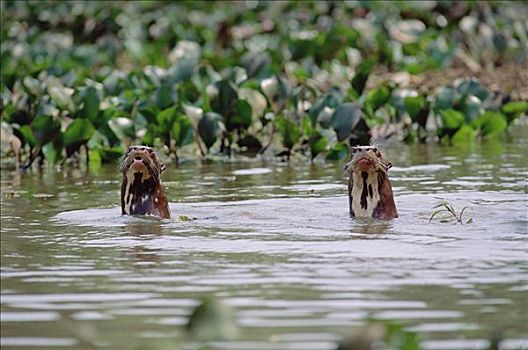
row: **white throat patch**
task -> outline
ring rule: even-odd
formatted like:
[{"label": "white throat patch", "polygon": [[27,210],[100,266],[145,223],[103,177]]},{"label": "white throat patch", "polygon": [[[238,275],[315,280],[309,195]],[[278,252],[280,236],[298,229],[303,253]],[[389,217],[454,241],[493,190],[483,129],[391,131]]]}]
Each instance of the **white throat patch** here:
[{"label": "white throat patch", "polygon": [[125,213],[130,215],[131,212],[130,207],[132,202],[133,196],[132,192],[130,194],[130,189],[134,181],[135,176],[133,172],[129,171],[126,175],[127,182],[125,190],[124,199],[124,209]]},{"label": "white throat patch", "polygon": [[[372,217],[373,211],[378,205],[380,201],[379,187],[377,173],[375,172],[368,172],[368,177],[364,179],[361,172],[353,172],[353,186],[351,195],[352,197],[352,209],[356,217]],[[366,190],[366,196],[363,194]],[[364,191],[364,186],[366,187]]]}]

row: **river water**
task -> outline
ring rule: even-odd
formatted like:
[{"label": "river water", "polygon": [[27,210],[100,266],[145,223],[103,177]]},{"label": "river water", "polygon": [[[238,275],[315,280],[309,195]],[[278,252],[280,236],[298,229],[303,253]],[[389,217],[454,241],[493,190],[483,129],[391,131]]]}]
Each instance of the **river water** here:
[{"label": "river water", "polygon": [[[394,166],[390,173],[400,217],[390,222],[349,218],[343,162],[310,163],[295,159],[290,164],[268,161],[214,163],[184,162],[180,167],[170,166],[163,177],[174,220],[168,221],[120,216],[119,201],[119,177],[112,166],[90,171],[69,169],[58,172],[52,169],[16,176],[5,168],[1,173],[1,349],[201,349],[204,344],[188,337],[184,327],[192,310],[203,297],[213,295],[233,309],[240,330],[237,339],[207,343],[210,349],[336,349],[338,341],[371,319],[396,321],[419,335],[424,349],[488,349],[490,336],[501,333],[503,349],[528,349],[528,254],[527,135],[526,128],[502,139],[459,148],[434,145],[388,145],[384,151]],[[465,206],[464,225],[438,219],[428,222],[434,206],[444,201],[451,203],[458,212]]]}]

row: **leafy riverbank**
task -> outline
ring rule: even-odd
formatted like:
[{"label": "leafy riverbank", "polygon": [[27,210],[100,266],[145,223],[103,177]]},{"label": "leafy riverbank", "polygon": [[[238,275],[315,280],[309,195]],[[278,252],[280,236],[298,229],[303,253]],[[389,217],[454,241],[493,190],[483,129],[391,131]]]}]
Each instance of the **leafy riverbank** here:
[{"label": "leafy riverbank", "polygon": [[121,2],[2,2],[2,52],[1,85],[2,153],[11,149],[23,168],[35,162],[62,163],[84,152],[92,164],[114,161],[131,143],[156,145],[177,161],[181,152],[194,156],[245,154],[252,156],[263,154],[288,158],[294,153],[307,158],[343,159],[350,144],[367,143],[393,137],[409,142],[465,143],[500,134],[528,110],[526,86],[527,70],[528,6],[521,2],[393,2],[255,2],[204,2]]}]

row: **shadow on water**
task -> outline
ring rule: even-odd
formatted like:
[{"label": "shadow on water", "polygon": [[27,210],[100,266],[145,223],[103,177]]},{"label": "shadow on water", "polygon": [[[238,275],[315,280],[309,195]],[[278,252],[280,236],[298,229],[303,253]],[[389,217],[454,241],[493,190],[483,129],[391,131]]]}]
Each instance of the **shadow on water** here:
[{"label": "shadow on water", "polygon": [[[425,349],[486,348],[491,330],[502,330],[504,349],[520,349],[528,347],[527,316],[527,234],[526,137],[521,135],[504,142],[486,142],[461,149],[427,145],[386,147],[387,156],[395,166],[390,172],[400,217],[390,222],[349,218],[343,164],[329,163],[310,165],[295,160],[290,164],[269,162],[189,163],[164,173],[164,183],[171,202],[172,221],[119,215],[119,179],[112,166],[90,173],[77,170],[58,172],[50,169],[17,177],[2,170],[2,230],[1,234],[2,272],[1,326],[2,348],[136,348],[141,343],[154,350],[157,344],[176,343],[182,350],[201,346],[186,338],[183,327],[199,298],[214,295],[234,309],[241,331],[238,339],[208,344],[214,349],[334,349],[340,338],[370,318],[398,321],[421,335]],[[463,225],[429,219],[433,207],[446,200],[458,210],[467,205],[466,216],[474,222]]]}]

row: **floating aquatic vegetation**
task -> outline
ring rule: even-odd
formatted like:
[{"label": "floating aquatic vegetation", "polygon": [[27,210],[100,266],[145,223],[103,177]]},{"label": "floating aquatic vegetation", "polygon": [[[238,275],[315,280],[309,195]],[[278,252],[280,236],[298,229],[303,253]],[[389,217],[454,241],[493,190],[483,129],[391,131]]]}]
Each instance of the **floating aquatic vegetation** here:
[{"label": "floating aquatic vegetation", "polygon": [[447,215],[441,218],[439,222],[448,222],[453,219],[454,219],[456,223],[465,224],[463,223],[469,224],[473,222],[472,218],[466,219],[468,220],[463,219],[463,214],[469,207],[463,207],[458,213],[452,205],[446,202],[443,202],[433,207],[433,209],[442,208],[433,212],[429,220],[430,223],[438,214],[446,213]]},{"label": "floating aquatic vegetation", "polygon": [[[171,3],[155,2],[132,2],[124,8],[115,3],[2,2],[2,54],[0,110],[3,122],[10,126],[12,143],[2,147],[2,153],[12,152],[27,169],[34,161],[61,164],[85,150],[90,166],[113,161],[122,148],[136,142],[156,146],[177,163],[181,157],[231,156],[238,154],[314,158],[343,159],[347,146],[395,136],[406,142],[466,143],[499,135],[528,110],[526,87],[528,54],[524,45],[528,32],[524,23],[528,10],[522,3],[509,2],[504,4],[464,2],[452,7],[443,2],[420,4],[370,2],[300,4],[295,2],[265,3]],[[472,74],[492,70],[512,66],[513,80],[494,73],[486,84],[472,77],[455,81],[423,78],[423,74],[436,71],[448,76],[451,69],[463,67]],[[400,74],[381,79],[384,72]]]}]

